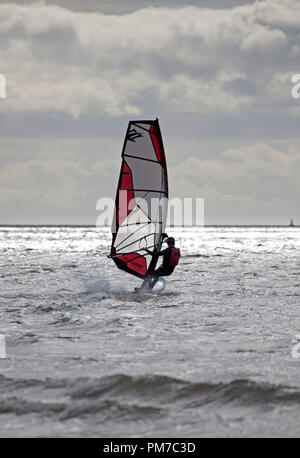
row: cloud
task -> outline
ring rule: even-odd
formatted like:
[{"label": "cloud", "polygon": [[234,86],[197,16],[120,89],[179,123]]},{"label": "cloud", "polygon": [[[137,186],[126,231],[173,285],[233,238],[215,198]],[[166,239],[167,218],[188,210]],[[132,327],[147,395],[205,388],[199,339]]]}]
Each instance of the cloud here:
[{"label": "cloud", "polygon": [[276,0],[265,1],[225,10],[206,9],[190,6],[175,9],[150,7],[122,15],[74,12],[55,5],[32,4],[28,6],[13,4],[0,4],[1,72],[6,75],[8,98],[0,107],[0,112],[16,113],[31,112],[60,112],[78,118],[91,113],[112,118],[123,116],[137,117],[156,108],[156,112],[163,114],[171,110],[177,113],[213,114],[217,112],[230,113],[257,109],[269,111],[274,109],[274,103],[291,105],[289,68],[295,67],[295,61],[299,56],[300,10],[298,0],[289,0],[287,5]]},{"label": "cloud", "polygon": [[[12,204],[17,199],[26,203],[40,201],[49,206],[55,205],[60,206],[62,201],[59,196],[64,195],[64,205],[72,206],[79,197],[76,186],[76,178],[83,177],[87,173],[82,166],[77,163],[63,160],[57,161],[30,160],[25,162],[21,161],[13,164],[7,164],[2,167],[0,174],[1,191],[0,196],[0,204]],[[83,190],[80,190],[80,196]]]},{"label": "cloud", "polygon": [[[93,222],[96,218],[95,205],[100,196],[114,196],[120,165],[120,153],[128,118],[153,118],[156,114],[160,118],[169,167],[171,196],[198,196],[206,198],[206,222],[284,222],[293,216],[297,219],[299,188],[299,125],[300,103],[291,97],[291,74],[299,73],[300,41],[300,8],[298,0],[264,0],[222,10],[215,8],[218,2],[211,3],[212,7],[182,6],[166,0],[163,7],[140,8],[136,2],[123,2],[122,8],[115,3],[111,14],[103,14],[101,4],[78,2],[68,9],[57,5],[0,3],[0,71],[7,79],[7,99],[0,102],[0,212],[2,222]],[[224,0],[221,5],[232,6],[234,2]]]},{"label": "cloud", "polygon": [[[152,6],[159,7],[178,8],[184,6],[191,5],[199,7],[212,8],[230,8],[236,5],[237,0],[114,0],[113,2],[110,0],[43,0],[43,3],[58,5],[73,11],[92,12],[99,12],[107,14],[126,14],[141,9]],[[33,0],[16,0],[14,3],[26,5],[31,4]],[[239,5],[252,3],[256,0],[238,0]],[[7,0],[0,0],[0,3],[7,3]]]},{"label": "cloud", "polygon": [[203,159],[193,156],[171,169],[171,189],[176,193],[183,196],[204,197],[206,201],[206,216],[209,222],[215,222],[220,219],[228,223],[240,220],[250,223],[260,221],[274,223],[278,217],[283,223],[293,214],[298,214],[298,201],[300,193],[300,158],[297,145],[291,149],[275,147],[263,142],[255,144],[242,145],[223,151],[216,157],[212,159]]},{"label": "cloud", "polygon": [[[100,143],[98,139],[70,140],[55,139],[37,140],[23,139],[22,143],[25,152],[21,160],[19,152],[12,153],[17,150],[18,141],[6,139],[7,156],[1,158],[0,179],[0,205],[1,223],[13,222],[18,223],[44,223],[48,222],[65,223],[94,223],[98,215],[96,204],[100,197],[114,198],[120,167],[120,145],[115,141],[107,140]],[[170,197],[205,197],[205,223],[287,223],[292,215],[296,220],[299,213],[300,169],[299,142],[292,145],[288,143],[276,144],[261,142],[249,144],[241,143],[222,150],[220,145],[210,154],[199,153],[197,142],[189,141],[186,145],[191,154],[179,161],[175,148],[169,148],[174,153],[168,156],[169,170]]]},{"label": "cloud", "polygon": [[100,197],[114,197],[120,168],[120,152],[121,146],[114,140],[104,137],[100,144],[99,139],[30,139],[23,138],[22,140],[6,138],[1,141],[2,148],[5,152],[0,155],[0,224],[11,223],[50,223],[54,221],[61,223],[94,223],[97,217],[96,203]]}]

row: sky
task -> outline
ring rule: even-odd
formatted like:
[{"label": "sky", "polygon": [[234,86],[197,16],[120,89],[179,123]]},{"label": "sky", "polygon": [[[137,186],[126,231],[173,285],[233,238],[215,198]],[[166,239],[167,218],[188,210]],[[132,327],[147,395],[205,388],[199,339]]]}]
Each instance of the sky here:
[{"label": "sky", "polygon": [[292,75],[300,73],[300,0],[235,1],[231,0],[114,0],[70,0],[35,2],[22,1],[8,2],[0,0],[0,73],[6,78],[6,99],[0,98],[0,224],[95,224],[99,213],[95,207],[99,198],[114,197],[120,168],[120,156],[128,120],[159,118],[167,157],[170,197],[201,197],[205,199],[205,224],[288,224],[291,217],[300,225],[299,197],[300,193],[300,100],[292,97]]}]

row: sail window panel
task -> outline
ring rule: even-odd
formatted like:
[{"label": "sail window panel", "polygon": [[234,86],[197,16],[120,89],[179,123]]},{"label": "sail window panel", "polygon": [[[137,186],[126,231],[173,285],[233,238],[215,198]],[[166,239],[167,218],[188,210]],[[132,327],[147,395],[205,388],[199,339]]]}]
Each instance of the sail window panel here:
[{"label": "sail window panel", "polygon": [[131,171],[132,175],[133,185],[133,189],[139,190],[139,189],[151,191],[162,191],[162,166],[158,163],[150,162],[128,157],[127,156],[126,161]]},{"label": "sail window panel", "polygon": [[118,253],[119,252],[126,253],[141,249],[147,247],[153,246],[154,244],[155,224],[148,222],[145,223],[145,215],[139,208],[135,208],[129,214],[120,227],[115,240],[114,245]]},{"label": "sail window panel", "polygon": [[149,221],[154,222],[152,223],[156,224],[160,222],[166,223],[161,219],[165,213],[164,208],[167,202],[166,198],[164,203],[162,199],[163,193],[162,195],[157,193],[140,191],[135,191],[135,200],[136,204],[141,210],[145,214],[144,221],[147,216]]}]

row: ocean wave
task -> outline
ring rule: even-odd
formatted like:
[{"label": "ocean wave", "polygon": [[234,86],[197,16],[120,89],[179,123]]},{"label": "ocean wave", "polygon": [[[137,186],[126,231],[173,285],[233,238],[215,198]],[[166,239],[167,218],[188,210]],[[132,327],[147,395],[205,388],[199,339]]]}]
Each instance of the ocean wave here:
[{"label": "ocean wave", "polygon": [[46,417],[50,414],[58,414],[66,410],[67,406],[66,404],[58,402],[49,402],[33,401],[29,401],[25,399],[16,397],[9,397],[6,399],[0,399],[0,415],[7,413],[12,413],[16,415],[25,415],[35,413],[44,414]]},{"label": "ocean wave", "polygon": [[[209,255],[201,254],[189,254],[191,255],[187,255],[183,256],[184,259],[191,258],[200,258],[200,257],[204,258],[208,258],[210,257]],[[215,256],[217,255],[212,255]]]},{"label": "ocean wave", "polygon": [[0,374],[0,394],[14,391],[15,390],[26,389],[32,387],[43,387],[44,383],[42,380],[34,379],[22,379],[5,377],[4,375]]},{"label": "ocean wave", "polygon": [[[212,403],[219,405],[229,404],[247,406],[259,406],[263,408],[280,404],[300,404],[300,389],[295,387],[276,385],[248,380],[237,380],[221,383],[195,383],[166,376],[158,375],[148,375],[136,377],[123,374],[117,374],[96,379],[87,377],[83,377],[72,380],[67,378],[63,379],[28,380],[7,378],[0,375],[0,414],[11,413],[18,415],[37,413],[41,415],[55,415],[62,421],[71,418],[100,414],[102,419],[113,416],[125,419],[145,418],[149,415],[159,416],[168,414],[171,409],[196,409]],[[44,392],[45,402],[34,399],[35,394],[40,397]]]}]

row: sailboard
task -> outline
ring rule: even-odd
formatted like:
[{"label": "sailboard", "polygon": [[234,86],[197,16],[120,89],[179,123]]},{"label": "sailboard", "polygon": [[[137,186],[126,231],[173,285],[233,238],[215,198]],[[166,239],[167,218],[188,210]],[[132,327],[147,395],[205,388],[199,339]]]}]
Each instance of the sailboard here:
[{"label": "sailboard", "polygon": [[118,268],[132,275],[144,279],[154,271],[159,257],[148,253],[146,249],[156,252],[161,249],[161,235],[165,230],[168,207],[168,184],[166,159],[158,119],[154,120],[129,121],[122,151],[122,158],[121,169],[116,194],[114,215],[112,225],[112,241],[110,255]]}]

